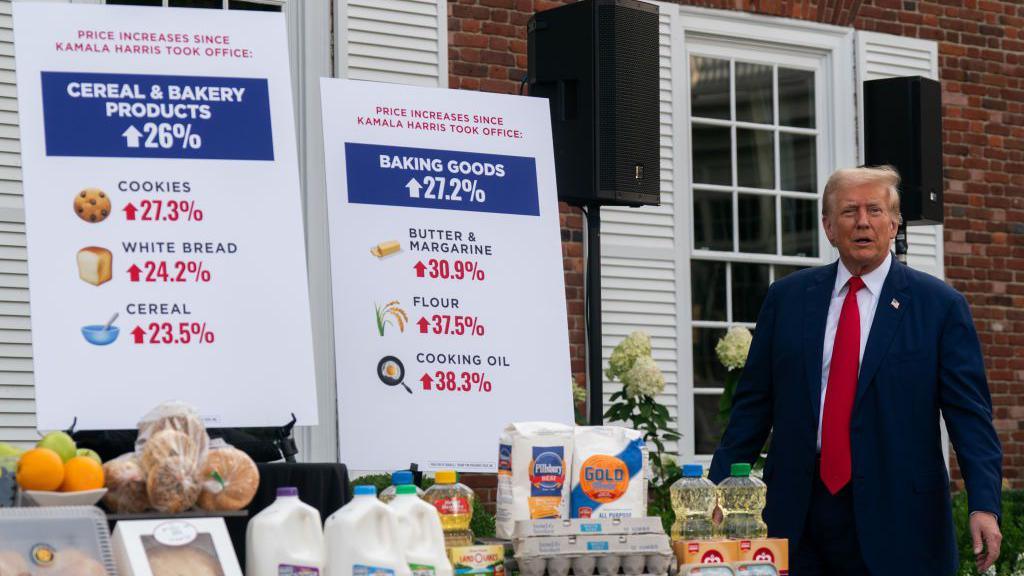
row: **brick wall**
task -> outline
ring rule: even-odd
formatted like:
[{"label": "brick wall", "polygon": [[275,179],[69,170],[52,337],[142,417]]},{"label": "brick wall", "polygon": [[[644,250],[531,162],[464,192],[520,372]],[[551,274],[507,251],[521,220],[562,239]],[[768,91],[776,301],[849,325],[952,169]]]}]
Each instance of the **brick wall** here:
[{"label": "brick wall", "polygon": [[[947,280],[969,299],[982,345],[995,409],[996,424],[1005,452],[1004,473],[1013,486],[1024,489],[1024,356],[1015,356],[1013,347],[1024,345],[1024,90],[1024,4],[1018,1],[973,0],[864,0],[851,26],[860,29],[938,41],[943,92],[945,188],[945,259]],[[562,4],[544,0],[449,0],[449,55],[451,88],[517,93],[526,68],[526,22],[532,13]],[[579,213],[562,205],[562,227],[573,371],[581,383],[586,370],[582,314],[582,222]],[[829,3],[794,0],[685,0],[679,3],[728,10],[737,10],[850,25],[852,2],[846,1],[837,13]]]}]

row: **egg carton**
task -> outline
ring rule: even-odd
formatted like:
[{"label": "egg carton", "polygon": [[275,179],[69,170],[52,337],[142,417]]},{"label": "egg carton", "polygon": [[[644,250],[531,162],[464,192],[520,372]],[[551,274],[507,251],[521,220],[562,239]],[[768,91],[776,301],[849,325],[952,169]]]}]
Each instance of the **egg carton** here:
[{"label": "egg carton", "polygon": [[556,536],[525,538],[513,541],[516,558],[568,555],[635,554],[672,554],[669,538],[665,533],[657,534],[581,534],[566,536]]},{"label": "egg carton", "polygon": [[737,562],[726,564],[688,564],[679,567],[679,576],[779,576],[788,572],[781,571],[772,564],[760,562]]},{"label": "egg carton", "polygon": [[570,576],[613,576],[674,576],[676,572],[676,564],[671,554],[589,554],[585,555],[515,558],[511,567],[522,576]]},{"label": "egg carton", "polygon": [[569,536],[585,534],[609,534],[613,535],[626,534],[665,534],[660,517],[643,517],[639,518],[572,519],[541,519],[517,521],[513,534],[513,539],[548,536]]}]

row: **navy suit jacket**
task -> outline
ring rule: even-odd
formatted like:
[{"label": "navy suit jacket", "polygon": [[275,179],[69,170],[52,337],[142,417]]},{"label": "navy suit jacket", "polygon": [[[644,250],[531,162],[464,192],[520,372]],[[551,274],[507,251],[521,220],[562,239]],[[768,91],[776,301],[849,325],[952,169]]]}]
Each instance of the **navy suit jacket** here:
[{"label": "navy suit jacket", "polygon": [[[970,510],[1000,513],[1002,450],[992,423],[991,404],[979,342],[966,300],[961,294],[934,277],[907,267],[894,259],[881,292],[861,364],[851,422],[852,488],[854,514],[863,558],[873,574],[953,574],[958,566],[948,476],[944,463],[940,432],[940,410],[946,424],[966,485]],[[788,538],[792,550],[799,549],[816,469],[816,441],[821,389],[822,358],[828,308],[839,263],[795,272],[772,285],[761,308],[744,372],[736,390],[730,420],[711,465],[710,478],[717,483],[728,476],[732,462],[754,462],[771,431],[772,439],[764,471],[768,491],[764,516],[770,536]]]}]

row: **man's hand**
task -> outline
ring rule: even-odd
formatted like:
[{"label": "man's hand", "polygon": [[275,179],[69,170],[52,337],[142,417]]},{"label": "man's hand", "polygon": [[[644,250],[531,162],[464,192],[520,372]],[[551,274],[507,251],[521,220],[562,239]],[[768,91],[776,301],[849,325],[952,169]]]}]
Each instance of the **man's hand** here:
[{"label": "man's hand", "polygon": [[975,555],[978,572],[984,572],[995,563],[999,556],[1002,537],[995,514],[987,512],[977,511],[970,515],[969,524],[973,542],[973,551]]}]

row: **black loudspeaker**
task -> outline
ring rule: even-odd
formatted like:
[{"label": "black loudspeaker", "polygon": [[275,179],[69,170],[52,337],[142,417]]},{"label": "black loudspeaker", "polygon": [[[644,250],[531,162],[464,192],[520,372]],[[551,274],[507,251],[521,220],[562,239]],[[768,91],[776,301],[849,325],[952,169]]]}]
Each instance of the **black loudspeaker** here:
[{"label": "black loudspeaker", "polygon": [[660,204],[659,105],[659,22],[657,5],[631,0],[585,0],[535,14],[528,24],[528,78],[531,96],[547,97],[550,103],[559,199],[574,204],[623,205],[656,205]]},{"label": "black loudspeaker", "polygon": [[905,222],[909,225],[941,224],[943,220],[943,206],[941,104],[941,91],[939,82],[918,76],[864,81],[865,149],[865,161],[867,165],[891,164],[898,170],[901,176],[901,211]]}]

